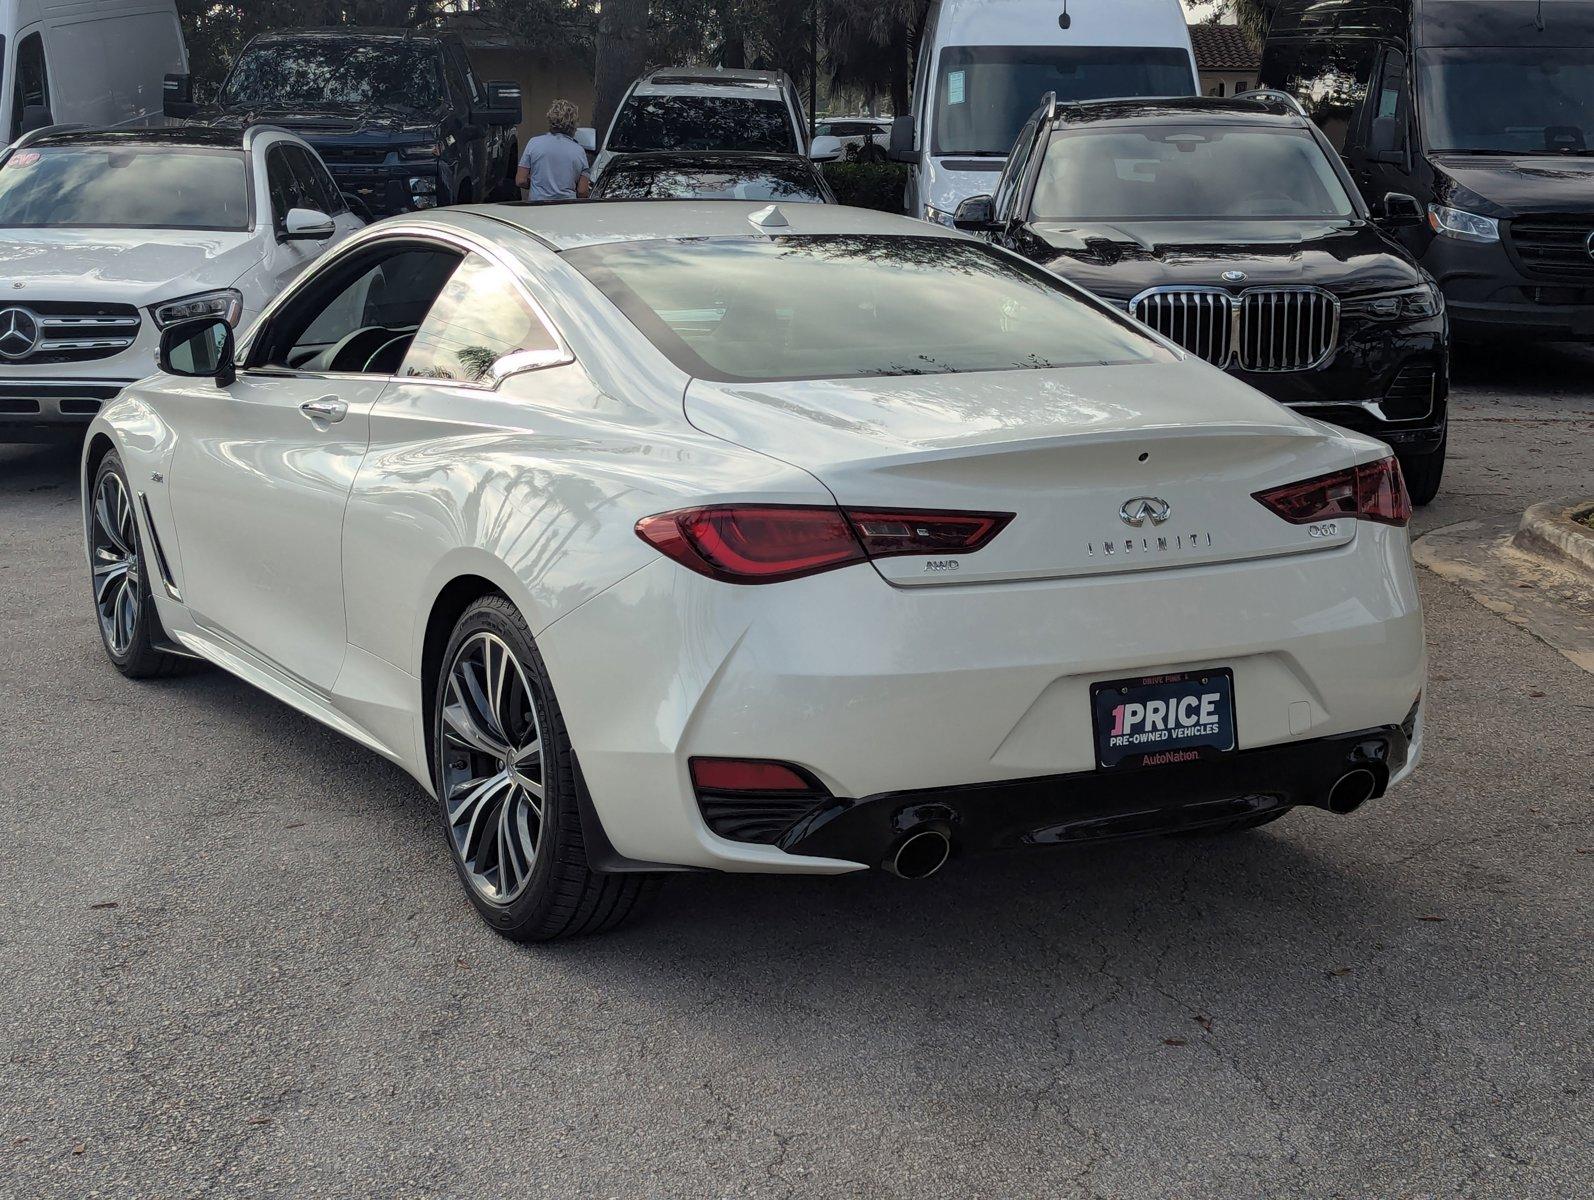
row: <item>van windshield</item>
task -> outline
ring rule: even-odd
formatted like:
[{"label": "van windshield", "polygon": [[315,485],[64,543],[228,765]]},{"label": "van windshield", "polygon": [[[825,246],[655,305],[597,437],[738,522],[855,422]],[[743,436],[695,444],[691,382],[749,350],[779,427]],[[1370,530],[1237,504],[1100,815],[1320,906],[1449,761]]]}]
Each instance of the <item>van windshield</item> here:
[{"label": "van windshield", "polygon": [[1428,150],[1515,154],[1589,154],[1594,143],[1594,47],[1535,48],[1446,48],[1418,52],[1419,81],[1425,138]]},{"label": "van windshield", "polygon": [[932,154],[1006,158],[1021,127],[1047,92],[1055,92],[1060,101],[1083,101],[1104,98],[1195,95],[1195,83],[1188,51],[1175,48],[1038,46],[945,47],[941,52],[936,86]]},{"label": "van windshield", "polygon": [[244,231],[251,227],[250,194],[244,156],[234,150],[85,146],[23,148],[13,153],[0,172],[0,227],[29,228],[65,227]]},{"label": "van windshield", "polygon": [[274,38],[254,42],[240,55],[220,94],[219,102],[226,107],[247,107],[259,110],[318,110],[330,108],[381,108],[417,112],[434,111],[441,103],[440,57],[436,43],[396,38],[347,37],[318,35],[299,38]]},{"label": "van windshield", "polygon": [[1256,218],[1348,218],[1355,214],[1350,197],[1318,143],[1308,133],[1269,128],[1160,126],[1059,132],[1054,135],[1036,183],[1032,211],[1035,220],[1103,221]]}]

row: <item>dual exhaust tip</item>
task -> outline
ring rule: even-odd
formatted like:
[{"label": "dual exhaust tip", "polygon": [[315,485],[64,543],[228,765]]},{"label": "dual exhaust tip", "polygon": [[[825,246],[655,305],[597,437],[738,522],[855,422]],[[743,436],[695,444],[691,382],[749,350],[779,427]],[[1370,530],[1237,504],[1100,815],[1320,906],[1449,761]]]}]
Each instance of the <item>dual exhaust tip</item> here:
[{"label": "dual exhaust tip", "polygon": [[[882,864],[885,871],[907,880],[919,880],[935,875],[951,857],[952,842],[947,830],[939,826],[928,826],[914,830],[897,842]],[[1380,787],[1379,777],[1367,768],[1356,768],[1345,773],[1334,783],[1323,806],[1329,811],[1341,815],[1352,814],[1376,795]]]}]

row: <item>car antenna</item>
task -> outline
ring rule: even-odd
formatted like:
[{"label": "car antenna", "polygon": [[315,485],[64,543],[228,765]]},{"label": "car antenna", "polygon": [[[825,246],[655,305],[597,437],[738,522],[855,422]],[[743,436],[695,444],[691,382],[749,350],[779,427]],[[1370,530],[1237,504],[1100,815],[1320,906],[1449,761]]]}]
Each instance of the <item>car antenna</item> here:
[{"label": "car antenna", "polygon": [[761,230],[769,230],[789,228],[789,222],[778,205],[772,204],[750,214],[748,219],[753,225]]}]

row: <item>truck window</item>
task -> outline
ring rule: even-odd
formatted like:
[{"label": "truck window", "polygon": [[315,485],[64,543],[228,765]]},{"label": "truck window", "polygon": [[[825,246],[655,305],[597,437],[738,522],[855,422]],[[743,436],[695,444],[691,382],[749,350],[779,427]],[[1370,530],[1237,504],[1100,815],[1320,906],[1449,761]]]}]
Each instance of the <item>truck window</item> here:
[{"label": "truck window", "polygon": [[24,37],[18,45],[10,141],[15,141],[21,134],[25,110],[31,106],[50,108],[48,73],[42,36],[37,31]]},{"label": "truck window", "polygon": [[1374,41],[1325,40],[1279,43],[1269,46],[1264,71],[1264,85],[1278,88],[1295,95],[1334,147],[1344,152],[1368,93],[1377,46]]}]

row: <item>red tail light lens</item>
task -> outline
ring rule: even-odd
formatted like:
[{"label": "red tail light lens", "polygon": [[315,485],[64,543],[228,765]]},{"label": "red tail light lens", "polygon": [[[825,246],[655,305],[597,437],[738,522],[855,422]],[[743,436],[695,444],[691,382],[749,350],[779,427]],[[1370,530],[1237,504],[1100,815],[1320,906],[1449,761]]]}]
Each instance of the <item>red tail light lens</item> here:
[{"label": "red tail light lens", "polygon": [[867,560],[892,556],[970,553],[983,547],[1012,519],[1013,514],[923,512],[879,509],[857,510],[811,506],[723,505],[675,511],[641,519],[636,527],[639,536],[676,562],[712,579],[743,584],[781,582]]},{"label": "red tail light lens", "polygon": [[818,784],[797,769],[784,763],[762,760],[749,760],[694,757],[689,761],[694,788],[700,792],[794,792],[809,793],[818,790]]},{"label": "red tail light lens", "polygon": [[1253,494],[1254,498],[1283,519],[1293,524],[1307,524],[1338,517],[1351,517],[1403,527],[1410,521],[1412,508],[1397,459],[1391,456],[1374,462]]}]

